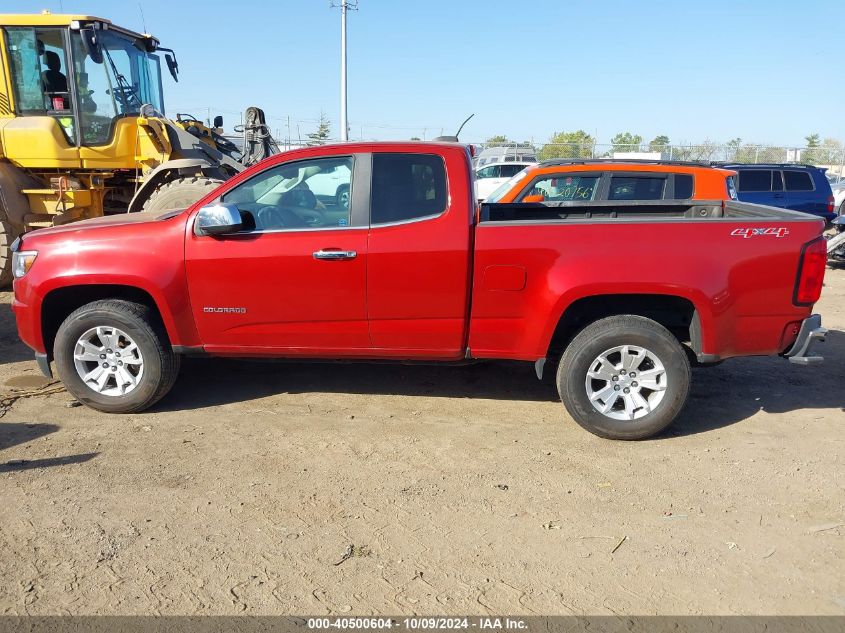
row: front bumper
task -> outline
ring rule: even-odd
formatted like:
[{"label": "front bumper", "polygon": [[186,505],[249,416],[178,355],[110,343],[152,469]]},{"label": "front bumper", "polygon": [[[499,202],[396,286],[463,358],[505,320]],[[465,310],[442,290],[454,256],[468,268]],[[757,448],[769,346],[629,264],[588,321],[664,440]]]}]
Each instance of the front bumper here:
[{"label": "front bumper", "polygon": [[12,301],[12,309],[15,319],[19,338],[29,347],[35,351],[43,353],[47,352],[42,343],[40,317],[39,312],[30,305],[20,300],[15,296]]},{"label": "front bumper", "polygon": [[783,355],[792,363],[802,365],[818,364],[823,362],[823,357],[816,355],[810,355],[810,349],[814,341],[824,342],[827,329],[821,326],[821,316],[817,314],[813,314],[803,320],[797,337],[794,343]]}]

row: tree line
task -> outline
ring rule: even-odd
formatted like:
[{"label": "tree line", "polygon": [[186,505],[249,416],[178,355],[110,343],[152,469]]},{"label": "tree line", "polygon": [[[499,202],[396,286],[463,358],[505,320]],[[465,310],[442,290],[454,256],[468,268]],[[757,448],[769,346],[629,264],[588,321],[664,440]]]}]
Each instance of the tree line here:
[{"label": "tree line", "polygon": [[[667,135],[658,135],[646,143],[641,135],[626,131],[616,134],[611,140],[609,149],[605,146],[598,147],[593,136],[581,129],[571,132],[559,132],[552,135],[548,141],[539,148],[538,159],[611,157],[616,152],[653,152],[663,154],[665,159],[698,161],[721,160],[735,162],[783,162],[787,160],[788,146],[766,146],[745,142],[739,136],[721,144],[707,140],[698,144],[680,143],[673,145]],[[800,156],[794,156],[790,159],[811,164],[831,164],[845,161],[845,153],[841,142],[831,138],[822,139],[818,133],[812,133],[805,137],[805,144]],[[533,147],[532,143],[512,141],[504,135],[496,135],[486,140],[485,147],[506,146]]]},{"label": "tree line", "polygon": [[[548,141],[539,148],[538,159],[612,157],[613,153],[628,152],[647,152],[661,153],[666,159],[699,161],[720,160],[745,163],[786,161],[789,148],[785,146],[766,146],[745,142],[739,136],[721,144],[707,140],[698,144],[679,143],[672,146],[668,135],[658,135],[646,143],[643,136],[627,131],[617,133],[611,140],[609,149],[604,146],[599,150],[593,136],[580,129],[572,132],[559,132],[552,135]],[[804,137],[805,145],[800,156],[791,155],[788,159],[805,163],[827,165],[845,161],[845,149],[840,141],[832,138],[821,138],[820,133],[812,133]],[[322,145],[330,139],[330,124],[325,113],[321,111],[317,129],[307,135],[307,145]],[[503,146],[525,148],[534,148],[533,144],[527,141],[514,141],[503,135],[495,135],[485,140],[485,147]],[[411,140],[420,140],[417,136]]]}]

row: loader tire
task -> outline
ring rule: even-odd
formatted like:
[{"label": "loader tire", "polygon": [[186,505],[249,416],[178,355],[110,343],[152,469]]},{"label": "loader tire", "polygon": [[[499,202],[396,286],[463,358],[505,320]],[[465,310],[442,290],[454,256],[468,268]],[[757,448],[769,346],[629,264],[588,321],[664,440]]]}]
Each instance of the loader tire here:
[{"label": "loader tire", "polygon": [[187,208],[218,187],[223,181],[218,179],[201,176],[194,176],[174,179],[159,186],[144,203],[141,211],[162,211]]},{"label": "loader tire", "polygon": [[0,204],[0,289],[3,289],[11,285],[12,279],[12,268],[11,270],[12,254],[10,248],[15,236],[12,226],[1,203]]}]

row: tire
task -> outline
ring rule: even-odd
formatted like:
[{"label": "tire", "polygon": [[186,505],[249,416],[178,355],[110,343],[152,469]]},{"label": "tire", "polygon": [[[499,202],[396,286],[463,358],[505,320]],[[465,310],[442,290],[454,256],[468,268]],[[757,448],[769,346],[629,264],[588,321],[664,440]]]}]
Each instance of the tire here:
[{"label": "tire", "polygon": [[11,266],[12,254],[10,248],[15,236],[12,226],[1,203],[0,204],[0,290],[11,285],[13,279]]},{"label": "tire", "polygon": [[224,181],[219,179],[202,177],[179,178],[166,182],[158,187],[144,203],[141,211],[162,211],[176,209],[184,209],[190,206],[218,187]]},{"label": "tire", "polygon": [[[146,306],[122,300],[101,300],[84,305],[68,316],[58,329],[54,345],[54,353],[58,374],[68,391],[81,402],[92,408],[109,413],[133,413],[147,409],[167,394],[178,376],[180,357],[173,352],[165,331]],[[83,380],[82,372],[93,372],[101,366],[101,362],[114,365],[120,363],[122,367],[101,372],[114,376],[105,380],[102,393]],[[98,337],[102,329],[106,338],[99,339],[102,349],[95,352],[97,361],[91,360],[91,354],[86,354],[89,360],[80,360],[75,353],[83,350],[79,340],[91,341],[91,337]],[[128,389],[125,384],[132,381],[124,378],[131,372],[136,384]],[[118,380],[124,380],[123,394]],[[116,357],[121,357],[126,361],[125,365]],[[124,336],[118,341],[118,332]],[[98,347],[97,342],[88,344]]]},{"label": "tire", "polygon": [[[691,375],[690,364],[683,347],[666,328],[652,320],[639,316],[624,315],[605,318],[592,323],[579,332],[565,350],[558,367],[557,382],[560,397],[571,417],[586,430],[602,438],[625,440],[636,440],[651,437],[670,425],[683,407],[688,396]],[[626,350],[630,369],[626,370],[622,361]],[[639,384],[637,372],[645,374],[643,384]],[[595,378],[587,377],[591,370]],[[643,349],[645,354],[636,357]]]},{"label": "tire", "polygon": [[336,191],[335,198],[335,203],[338,208],[349,210],[350,197],[349,194],[350,190],[349,185],[343,184],[345,185],[340,185]]}]

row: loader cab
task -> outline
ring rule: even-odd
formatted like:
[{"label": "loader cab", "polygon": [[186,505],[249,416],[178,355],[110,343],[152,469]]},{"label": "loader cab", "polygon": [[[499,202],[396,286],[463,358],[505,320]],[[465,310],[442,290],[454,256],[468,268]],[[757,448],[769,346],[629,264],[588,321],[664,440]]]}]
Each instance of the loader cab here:
[{"label": "loader cab", "polygon": [[[14,115],[18,117],[46,116],[56,119],[69,146],[101,146],[109,143],[113,136],[116,121],[123,117],[140,115],[142,106],[147,105],[162,116],[164,111],[159,44],[155,38],[121,29],[102,19],[68,19],[65,24],[21,25],[4,24],[3,31]],[[165,60],[175,80],[178,66],[170,50]]]}]

